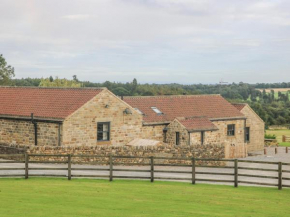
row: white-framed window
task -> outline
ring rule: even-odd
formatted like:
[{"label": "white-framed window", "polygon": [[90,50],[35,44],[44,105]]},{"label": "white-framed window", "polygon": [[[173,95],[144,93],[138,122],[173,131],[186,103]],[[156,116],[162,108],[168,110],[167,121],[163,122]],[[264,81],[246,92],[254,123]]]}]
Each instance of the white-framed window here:
[{"label": "white-framed window", "polygon": [[151,108],[155,113],[160,114],[164,114],[156,107],[151,107]]},{"label": "white-framed window", "polygon": [[110,139],[110,122],[101,122],[97,123],[97,141],[109,141]]}]

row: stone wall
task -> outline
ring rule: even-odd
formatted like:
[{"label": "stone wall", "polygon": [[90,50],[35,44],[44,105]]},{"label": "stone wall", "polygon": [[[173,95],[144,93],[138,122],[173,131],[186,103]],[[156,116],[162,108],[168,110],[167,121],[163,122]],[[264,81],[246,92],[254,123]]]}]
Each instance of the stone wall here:
[{"label": "stone wall", "polygon": [[[226,143],[236,145],[242,145],[245,143],[244,124],[244,120],[229,120],[225,121],[212,121],[219,130],[215,131],[209,131],[205,132],[204,139],[204,143],[207,144],[217,144]],[[227,126],[231,124],[235,124],[235,135],[233,136],[228,136],[227,133]]]},{"label": "stone wall", "polygon": [[185,127],[182,125],[176,119],[170,123],[167,128],[168,128],[168,130],[166,134],[166,142],[171,145],[175,145],[176,143],[176,132],[179,132],[179,139],[180,145],[189,145],[189,134]]},{"label": "stone wall", "polygon": [[27,147],[26,146],[22,146],[18,147],[17,145],[9,145],[1,143],[0,144],[0,154],[25,154],[27,149]]},{"label": "stone wall", "polygon": [[[34,129],[34,125],[30,121],[14,120],[4,119],[0,119],[0,143],[13,143],[29,145],[34,145],[35,140]],[[45,145],[58,146],[58,124],[52,123],[37,122],[38,130],[38,145],[43,146],[41,145]]]},{"label": "stone wall", "polygon": [[[46,154],[50,155],[52,154],[65,155],[69,154],[78,155],[93,155],[110,156],[108,155],[120,156],[151,157],[149,156],[162,157],[189,158],[193,157],[198,158],[207,158],[218,159],[225,158],[225,149],[223,145],[192,146],[187,145],[185,146],[172,146],[168,145],[150,146],[141,146],[137,147],[127,146],[109,146],[105,145],[95,146],[64,146],[60,147],[44,146],[25,146],[10,144],[9,147],[17,149],[26,149],[27,154]],[[83,163],[96,161],[107,162],[109,157],[101,158],[80,158],[74,157],[73,160],[74,162]],[[66,161],[68,157],[53,157],[30,157],[31,160],[48,161]],[[137,158],[135,159],[116,159],[115,162],[125,163],[148,163],[148,159]],[[180,163],[191,164],[191,161],[169,160],[162,160],[163,163]],[[221,163],[217,161],[203,162],[204,164],[211,165],[218,165]],[[202,162],[196,162],[200,164]]]},{"label": "stone wall", "polygon": [[141,138],[145,139],[149,139],[156,140],[162,142],[164,142],[164,136],[163,129],[168,125],[153,125],[151,126],[143,126],[142,129],[142,133]]},{"label": "stone wall", "polygon": [[[194,132],[190,133],[190,143],[193,145],[201,145],[201,132]],[[204,136],[206,133],[208,132],[204,132]]]},{"label": "stone wall", "polygon": [[[224,121],[213,121],[219,130],[215,131],[204,131],[204,145],[201,145],[201,132],[190,132],[190,145],[203,146],[223,144],[226,148],[226,158],[238,158],[247,156],[247,146],[245,142],[244,129],[245,124],[244,120],[228,120]],[[174,146],[176,139],[176,132],[180,132],[180,145],[189,145],[189,137],[188,132],[183,125],[182,125],[176,120],[168,125],[167,138],[167,143]],[[230,123],[235,125],[235,136],[227,136],[227,127]]]},{"label": "stone wall", "polygon": [[[123,101],[107,90],[104,90],[65,120],[63,126],[63,145],[73,145],[80,146],[85,145],[89,146],[96,145],[124,145],[136,138],[141,138],[142,119],[143,119],[142,115],[133,109]],[[97,122],[110,122],[110,141],[97,141]],[[125,114],[123,111],[128,107],[132,112],[132,114]]]},{"label": "stone wall", "polygon": [[250,127],[250,140],[248,143],[248,151],[258,151],[263,150],[264,146],[264,139],[265,129],[265,125],[262,119],[247,105],[241,111],[247,118],[246,126],[249,127]]}]

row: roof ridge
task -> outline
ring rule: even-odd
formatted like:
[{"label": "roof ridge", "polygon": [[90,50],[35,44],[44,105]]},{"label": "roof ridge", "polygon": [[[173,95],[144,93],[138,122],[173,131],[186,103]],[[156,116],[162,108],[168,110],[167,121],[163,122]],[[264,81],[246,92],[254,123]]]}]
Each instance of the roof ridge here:
[{"label": "roof ridge", "polygon": [[188,120],[198,118],[202,119],[201,118],[209,119],[207,118],[209,117],[202,115],[204,116],[192,116],[180,117],[176,117],[176,119],[183,120]]},{"label": "roof ridge", "polygon": [[189,97],[187,98],[192,97],[196,97],[211,96],[222,96],[219,94],[199,94],[195,95],[165,95],[149,96],[124,96],[124,99],[137,98],[172,98],[185,97],[183,98]]},{"label": "roof ridge", "polygon": [[66,89],[71,90],[75,89],[80,90],[89,90],[87,89],[95,90],[108,89],[105,87],[44,87],[28,86],[0,86],[0,88],[9,88],[13,89],[11,88],[19,89],[17,88],[22,89],[20,88],[27,89],[57,89],[64,90]]}]

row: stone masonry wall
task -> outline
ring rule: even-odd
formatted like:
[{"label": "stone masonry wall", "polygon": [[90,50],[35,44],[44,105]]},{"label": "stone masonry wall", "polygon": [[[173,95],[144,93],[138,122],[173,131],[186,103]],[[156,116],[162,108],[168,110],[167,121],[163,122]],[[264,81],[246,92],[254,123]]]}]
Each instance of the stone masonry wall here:
[{"label": "stone masonry wall", "polygon": [[264,142],[265,126],[264,122],[260,119],[254,111],[247,105],[241,111],[247,118],[246,126],[249,127],[250,127],[250,142],[248,142],[248,151],[258,151],[263,150],[264,146]]},{"label": "stone masonry wall", "polygon": [[[193,145],[201,145],[201,132],[194,132],[190,133],[190,143]],[[206,131],[205,134],[207,133]]]},{"label": "stone masonry wall", "polygon": [[[245,144],[244,129],[244,120],[229,120],[225,121],[212,121],[217,126],[219,130],[215,131],[204,131],[204,146],[210,145],[216,145],[221,144],[225,145],[227,149],[227,153],[226,158],[247,157],[247,145]],[[180,141],[181,145],[189,145],[188,141],[189,135],[188,137],[188,132],[179,122],[175,120],[168,126],[167,137],[167,143],[173,145],[171,144],[175,144],[176,138],[176,132],[180,132]],[[201,144],[201,132],[191,132],[190,135],[190,144],[200,146]],[[235,136],[227,136],[227,126],[230,124],[235,124]]]},{"label": "stone masonry wall", "polygon": [[[34,125],[29,121],[12,120],[4,119],[0,119],[0,143],[13,143],[30,145],[34,145],[35,136],[34,133]],[[46,145],[57,146],[58,144],[58,124],[52,123],[37,122],[38,128],[38,145],[41,146]]]},{"label": "stone masonry wall", "polygon": [[[124,145],[136,138],[141,138],[142,119],[142,115],[133,109],[123,101],[107,90],[104,90],[94,98],[83,106],[64,121],[63,128],[63,145],[74,145],[78,146],[85,145],[89,146],[94,145]],[[110,141],[97,141],[97,122],[110,122]],[[124,111],[128,107],[132,112],[132,114],[124,114]]]},{"label": "stone masonry wall", "polygon": [[22,146],[18,147],[19,146],[12,144],[14,145],[9,145],[2,143],[0,143],[0,154],[22,154],[26,153],[27,148],[26,146]]},{"label": "stone masonry wall", "polygon": [[[244,120],[229,120],[225,121],[212,121],[219,130],[215,131],[209,131],[205,132],[204,139],[204,143],[207,144],[216,144],[227,143],[235,145],[243,144],[245,143],[244,130]],[[235,135],[233,136],[228,136],[227,133],[227,126],[231,124],[235,124]]]},{"label": "stone masonry wall", "polygon": [[[64,146],[60,147],[44,146],[34,147],[36,146],[25,146],[10,144],[8,147],[17,149],[21,148],[21,149],[25,148],[28,154],[46,154],[50,155],[52,154],[65,155],[69,154],[78,155],[94,155],[107,156],[111,155],[116,156],[125,156],[148,157],[152,156],[159,157],[190,158],[192,157],[199,158],[205,158],[220,159],[225,157],[225,150],[224,146],[220,145],[196,146],[179,146],[165,145],[144,147],[144,146],[137,147],[127,146],[109,146],[105,145],[95,146]],[[105,163],[108,161],[108,157],[100,158],[80,158],[74,157],[73,161],[78,163],[95,162],[101,161]],[[53,157],[30,157],[31,160],[44,161],[66,161],[68,157]],[[122,164],[131,163],[148,163],[148,159],[137,158],[135,159],[115,159],[114,163],[115,162],[124,163]],[[191,164],[191,161],[173,160],[156,160],[156,162],[169,163],[178,163]],[[210,165],[220,165],[220,162],[214,161],[210,161],[208,162],[203,162],[203,164]],[[201,161],[196,163],[201,164]]]},{"label": "stone masonry wall", "polygon": [[142,129],[142,133],[141,137],[144,139],[149,139],[156,140],[162,142],[164,142],[164,136],[163,129],[168,125],[154,125],[152,126],[143,126]]},{"label": "stone masonry wall", "polygon": [[184,126],[180,124],[177,120],[173,120],[168,126],[168,129],[166,137],[167,137],[166,142],[171,145],[175,145],[176,143],[176,132],[179,132],[179,139],[180,145],[189,145],[189,136],[188,132]]}]

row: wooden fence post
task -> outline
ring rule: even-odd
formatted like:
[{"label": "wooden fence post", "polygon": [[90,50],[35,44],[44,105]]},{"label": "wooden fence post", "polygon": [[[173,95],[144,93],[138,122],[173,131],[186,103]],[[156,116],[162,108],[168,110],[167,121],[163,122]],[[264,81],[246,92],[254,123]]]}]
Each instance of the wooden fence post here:
[{"label": "wooden fence post", "polygon": [[71,154],[68,154],[68,180],[71,180]]},{"label": "wooden fence post", "polygon": [[281,190],[282,188],[282,164],[280,161],[278,164],[278,189]]},{"label": "wooden fence post", "polygon": [[154,182],[154,157],[152,156],[150,157],[151,169],[151,182]]},{"label": "wooden fence post", "polygon": [[196,174],[196,170],[195,172],[196,168],[196,162],[195,158],[192,158],[192,184],[195,184],[196,182],[196,177],[195,179]]},{"label": "wooden fence post", "polygon": [[113,181],[113,158],[111,154],[110,157],[110,163],[109,161],[110,165],[110,170],[109,181]]},{"label": "wooden fence post", "polygon": [[239,160],[235,159],[234,164],[234,186],[237,187],[238,187],[238,161]]},{"label": "wooden fence post", "polygon": [[29,172],[29,156],[26,152],[25,154],[25,179],[28,179],[29,174],[28,170]]}]

